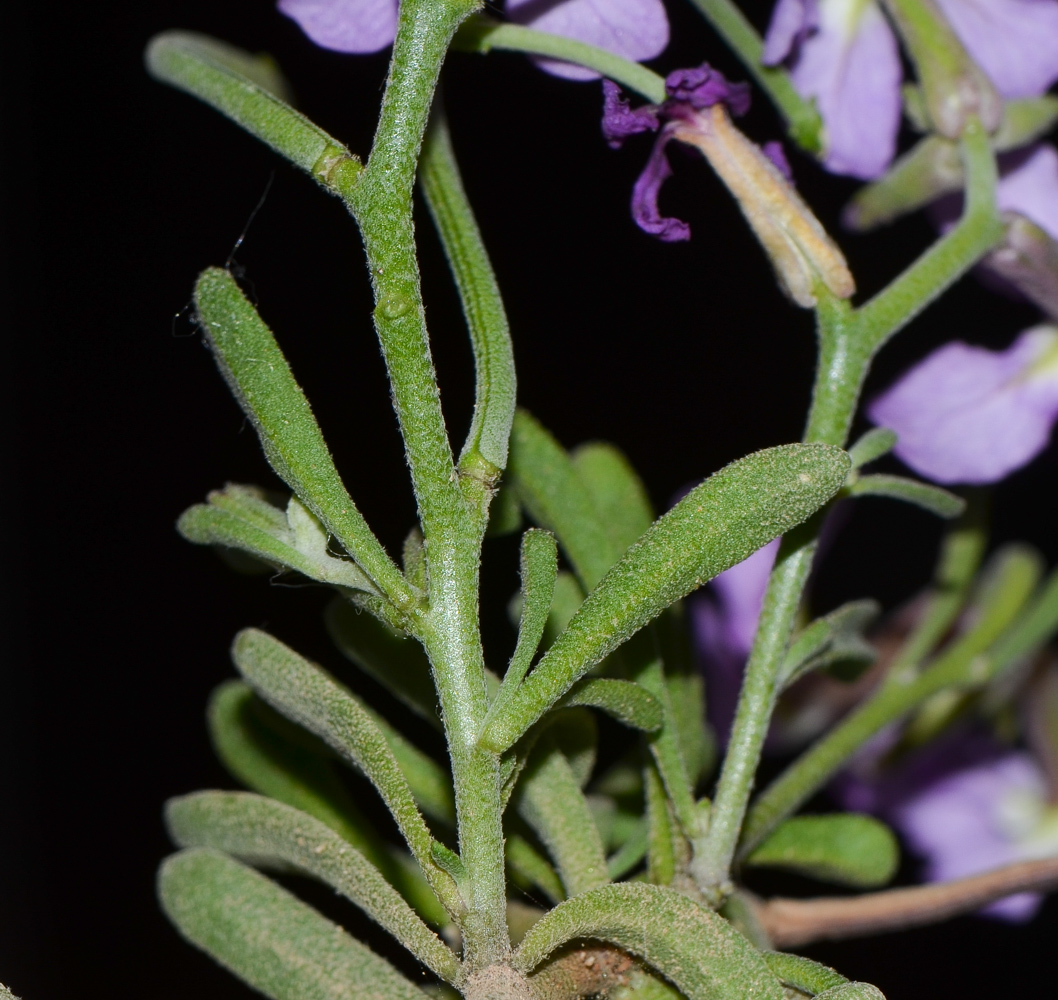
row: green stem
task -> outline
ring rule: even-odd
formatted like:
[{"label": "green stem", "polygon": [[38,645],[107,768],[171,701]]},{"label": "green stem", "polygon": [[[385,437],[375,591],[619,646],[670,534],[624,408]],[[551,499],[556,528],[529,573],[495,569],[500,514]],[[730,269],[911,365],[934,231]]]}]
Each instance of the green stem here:
[{"label": "green stem", "polygon": [[822,120],[814,104],[806,100],[797,92],[787,72],[779,67],[767,67],[762,64],[763,43],[756,30],[732,0],[691,0],[734,52],[786,121],[790,136],[803,148],[816,156],[824,151]]},{"label": "green stem", "polygon": [[452,766],[461,859],[469,877],[464,887],[466,912],[461,923],[465,959],[469,973],[506,958],[510,950],[505,917],[506,904],[498,759],[476,747],[476,736],[488,707],[477,608],[479,555],[484,525],[484,502],[466,503],[444,424],[427,335],[415,248],[411,203],[418,158],[442,61],[457,27],[477,6],[470,0],[402,0],[388,81],[373,149],[360,176],[336,174],[333,181],[356,218],[362,233],[376,301],[374,316],[413,481],[426,547],[430,605],[414,625],[429,655],[440,700]]},{"label": "green stem", "polygon": [[[760,756],[779,691],[778,676],[814,558],[823,515],[819,515],[784,537],[767,589],[756,636],[747,666],[726,756],[717,787],[708,832],[691,864],[692,876],[711,904],[720,906],[733,889],[729,875]],[[804,441],[844,445],[871,355],[856,348],[852,338],[856,331],[848,304],[820,290],[818,310],[820,358]]]},{"label": "green stem", "polygon": [[594,70],[603,76],[641,95],[656,105],[666,100],[665,79],[642,65],[605,50],[573,39],[512,24],[502,23],[480,15],[469,19],[460,30],[453,43],[453,48],[462,51],[486,53],[493,49],[519,52],[558,59]]},{"label": "green stem", "polygon": [[961,149],[966,178],[966,206],[961,219],[951,232],[936,243],[885,289],[855,312],[865,345],[875,352],[892,336],[945,291],[1003,238],[1003,226],[995,206],[996,162],[987,135],[978,122],[970,122],[962,136]]}]

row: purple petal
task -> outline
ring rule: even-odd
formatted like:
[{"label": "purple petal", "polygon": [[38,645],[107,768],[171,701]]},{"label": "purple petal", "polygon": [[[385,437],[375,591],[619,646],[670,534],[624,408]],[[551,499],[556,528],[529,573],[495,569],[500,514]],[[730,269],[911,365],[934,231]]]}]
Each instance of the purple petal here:
[{"label": "purple petal", "polygon": [[398,0],[279,0],[277,7],[282,13],[296,21],[307,36],[316,44],[324,48],[341,52],[362,54],[378,51],[393,42],[397,22]]},{"label": "purple petal", "polygon": [[1058,240],[1058,150],[1047,144],[1042,144],[1005,158],[1004,169],[997,188],[997,205],[1001,211],[1013,211],[1024,216],[1046,231],[1053,238]]},{"label": "purple petal", "polygon": [[782,143],[778,141],[771,141],[766,143],[761,147],[762,151],[769,160],[779,171],[788,182],[793,183],[793,176],[791,167],[785,153]]},{"label": "purple petal", "polygon": [[971,55],[991,79],[1003,97],[1007,99],[1040,96],[1058,79],[1058,0],[938,0],[938,4]]},{"label": "purple petal", "polygon": [[685,241],[690,239],[690,228],[688,224],[675,218],[661,216],[657,203],[661,185],[673,173],[664,151],[670,137],[664,129],[654,146],[645,168],[634,185],[631,204],[632,216],[641,229],[665,242]]},{"label": "purple petal", "polygon": [[729,647],[743,657],[748,656],[754,639],[767,585],[779,547],[779,539],[775,539],[738,564],[723,572],[713,579],[711,586],[718,595],[725,621],[725,639]]},{"label": "purple petal", "polygon": [[[508,0],[506,11],[512,21],[538,30],[560,35],[602,48],[631,60],[640,61],[651,59],[661,54],[669,42],[669,24],[662,0]],[[552,59],[536,59],[537,66],[552,74],[574,80],[598,79],[599,74],[581,67]]]},{"label": "purple petal", "polygon": [[995,352],[956,341],[943,346],[910,371],[869,406],[870,419],[895,431],[899,437],[894,453],[919,474],[941,483],[993,483],[1033,459],[1048,443],[1052,424],[1058,416],[1058,327],[1042,326],[1025,331],[1007,351]]},{"label": "purple petal", "polygon": [[[903,833],[910,847],[925,858],[927,881],[944,881],[966,877],[1016,862],[1053,853],[1058,844],[1034,842],[1033,836],[1046,800],[1046,781],[1038,764],[1025,753],[1013,753],[993,761],[954,773],[907,801],[894,811],[893,822]],[[984,912],[1012,920],[1030,919],[1040,904],[1038,894],[1019,894],[986,908]]]},{"label": "purple petal", "polygon": [[659,126],[656,110],[650,105],[631,109],[628,100],[622,96],[620,88],[610,80],[603,80],[604,104],[602,123],[602,132],[609,146],[615,149],[620,148],[627,137],[647,131],[656,131]]},{"label": "purple petal", "polygon": [[901,112],[901,65],[897,43],[888,24],[874,2],[854,6],[838,0],[820,0],[820,29],[802,42],[791,72],[795,87],[805,98],[815,98],[826,129],[825,167],[832,172],[867,179],[878,178],[894,157]]},{"label": "purple petal", "polygon": [[688,103],[698,111],[724,101],[734,116],[744,115],[749,109],[752,100],[748,83],[731,83],[718,71],[704,63],[698,67],[673,71],[666,79],[666,91],[672,100]]},{"label": "purple petal", "polygon": [[791,55],[794,51],[819,25],[818,0],[778,0],[775,7],[765,36],[761,61],[766,66],[775,66]]}]

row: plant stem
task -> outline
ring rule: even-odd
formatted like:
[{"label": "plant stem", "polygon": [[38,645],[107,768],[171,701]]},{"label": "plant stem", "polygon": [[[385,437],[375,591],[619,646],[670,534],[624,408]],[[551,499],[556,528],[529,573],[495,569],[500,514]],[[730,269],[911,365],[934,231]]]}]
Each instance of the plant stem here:
[{"label": "plant stem", "polygon": [[373,147],[364,171],[344,184],[340,172],[333,181],[356,218],[362,233],[376,301],[374,316],[414,486],[426,548],[429,606],[412,625],[429,653],[442,710],[452,767],[461,858],[468,875],[463,889],[466,912],[460,924],[468,973],[505,959],[511,950],[507,930],[498,759],[476,747],[476,737],[487,708],[484,666],[478,619],[478,565],[484,526],[483,503],[470,503],[464,498],[443,419],[425,323],[412,221],[412,196],[418,157],[440,69],[449,43],[457,27],[478,6],[471,0],[402,0],[388,82]]},{"label": "plant stem", "polygon": [[666,99],[665,80],[646,67],[611,52],[570,38],[495,20],[479,15],[468,20],[459,31],[453,43],[453,48],[462,51],[486,53],[494,49],[520,52],[558,59],[591,69],[621,85],[640,94],[652,103],[659,104]]},{"label": "plant stem", "polygon": [[796,90],[787,72],[779,67],[767,67],[762,64],[763,43],[756,30],[732,0],[691,0],[737,56],[785,119],[790,136],[807,151],[815,155],[823,152],[823,122],[814,104],[804,99]]}]

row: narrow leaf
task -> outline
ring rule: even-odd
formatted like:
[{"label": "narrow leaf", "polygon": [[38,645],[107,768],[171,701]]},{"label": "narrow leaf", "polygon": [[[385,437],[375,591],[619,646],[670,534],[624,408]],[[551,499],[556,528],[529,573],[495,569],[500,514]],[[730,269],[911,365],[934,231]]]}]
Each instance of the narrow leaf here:
[{"label": "narrow leaf", "polygon": [[561,570],[556,578],[555,590],[542,644],[544,650],[548,649],[565,629],[585,599],[585,592],[573,574]]},{"label": "narrow leaf", "polygon": [[232,651],[233,659],[240,672],[256,691],[278,711],[314,733],[365,774],[380,794],[427,878],[450,912],[458,912],[461,906],[455,883],[434,862],[431,851],[433,837],[418,809],[408,782],[385,736],[372,717],[351,694],[320,669],[269,635],[258,630],[248,629],[238,633]]},{"label": "narrow leaf", "polygon": [[783,989],[769,969],[760,953],[724,919],[673,890],[644,883],[618,883],[592,890],[557,906],[530,929],[511,959],[515,968],[529,973],[561,945],[580,938],[591,938],[612,943],[635,955],[673,983],[688,1000],[783,1000]]},{"label": "narrow leaf", "polygon": [[600,519],[591,494],[569,455],[541,424],[524,410],[517,410],[513,423],[508,477],[526,511],[537,524],[553,531],[585,589],[592,590],[623,550],[614,544]]},{"label": "narrow leaf", "polygon": [[454,953],[430,930],[369,860],[320,821],[274,800],[247,793],[203,792],[170,800],[166,806],[166,821],[171,837],[179,847],[210,847],[253,864],[287,863],[329,885],[357,905],[438,976],[451,982],[459,977],[459,963]]},{"label": "narrow leaf", "polygon": [[333,642],[347,658],[438,731],[442,731],[435,688],[432,681],[430,664],[424,649],[418,641],[357,608],[344,599],[338,598],[327,607],[324,617],[326,626]]},{"label": "narrow leaf", "polygon": [[418,177],[458,288],[474,351],[476,378],[474,415],[460,461],[461,469],[477,454],[499,472],[506,468],[511,426],[515,410],[516,378],[508,323],[499,287],[460,177],[446,118],[437,100],[420,156]]},{"label": "narrow leaf", "polygon": [[568,626],[529,675],[504,713],[489,713],[480,742],[498,753],[509,747],[586,672],[674,602],[812,514],[839,490],[849,470],[849,459],[842,450],[824,445],[787,445],[756,453],[729,465],[705,481],[656,522],[620,560],[585,601]]},{"label": "narrow leaf", "polygon": [[648,822],[647,859],[647,876],[650,882],[660,885],[669,885],[675,876],[678,850],[677,843],[680,839],[670,803],[655,763],[651,759],[644,768],[644,786],[646,813]]},{"label": "narrow leaf", "polygon": [[567,895],[571,897],[592,888],[606,884],[608,877],[604,849],[590,809],[567,759],[549,732],[538,744],[520,780],[517,795],[517,810],[548,849]]},{"label": "narrow leaf", "polygon": [[783,984],[810,996],[814,996],[827,990],[848,983],[848,979],[829,967],[801,956],[775,951],[764,951],[763,956],[771,970]]},{"label": "narrow leaf", "polygon": [[641,685],[630,681],[604,678],[588,678],[576,683],[559,702],[558,707],[584,706],[598,708],[629,727],[652,733],[662,726],[663,714],[661,703]]},{"label": "narrow leaf", "polygon": [[898,439],[897,435],[891,429],[880,427],[875,427],[863,434],[848,450],[853,469],[858,469],[875,461],[891,451],[896,444]]},{"label": "narrow leaf", "polygon": [[644,816],[637,823],[632,833],[625,841],[618,850],[607,859],[607,870],[610,881],[615,881],[624,877],[636,867],[647,854],[648,846],[648,824]]},{"label": "narrow leaf", "polygon": [[552,603],[557,575],[557,547],[552,533],[530,528],[523,534],[521,550],[521,611],[517,643],[506,672],[497,699],[499,703],[518,686],[528,671],[542,638]]},{"label": "narrow leaf", "polygon": [[400,605],[410,599],[409,589],[400,572],[371,531],[343,485],[308,402],[272,334],[228,271],[212,267],[201,274],[195,288],[196,317],[207,337],[219,368],[256,431],[271,466],[384,592]]},{"label": "narrow leaf", "polygon": [[275,1000],[424,1000],[424,994],[386,961],[274,882],[235,860],[213,850],[198,848],[172,855],[163,862],[158,875],[158,892],[164,911],[183,936],[253,988]]},{"label": "narrow leaf", "polygon": [[715,740],[706,721],[705,679],[698,673],[672,673],[666,670],[666,680],[674,725],[691,787],[695,789],[709,775],[716,758]]},{"label": "narrow leaf", "polygon": [[875,660],[878,652],[862,637],[862,633],[880,615],[881,607],[875,600],[867,599],[848,602],[809,624],[792,641],[778,675],[780,685],[787,686],[811,671],[846,661],[853,661],[864,668]]},{"label": "narrow leaf", "polygon": [[152,76],[200,99],[220,112],[322,183],[338,162],[348,161],[354,170],[360,170],[359,162],[344,146],[287,104],[284,82],[278,70],[267,56],[255,56],[205,35],[183,31],[166,31],[152,38],[145,52],[146,65]]},{"label": "narrow leaf", "polygon": [[773,867],[798,872],[821,880],[861,888],[875,888],[887,884],[895,873],[899,863],[899,848],[895,837],[889,828],[878,820],[862,814],[842,814],[798,816],[786,820],[745,859],[745,864],[760,867]]},{"label": "narrow leaf", "polygon": [[566,898],[565,891],[559,878],[551,864],[524,838],[516,834],[510,834],[505,839],[505,849],[507,864],[516,877],[528,886],[534,886],[542,892],[553,905]]},{"label": "narrow leaf", "polygon": [[649,528],[654,519],[653,509],[645,487],[626,457],[615,446],[601,442],[592,442],[578,447],[571,454],[573,465],[592,499],[597,515],[611,539],[616,553],[622,553]]},{"label": "narrow leaf", "polygon": [[[363,571],[353,562],[331,556],[327,550],[327,537],[318,521],[298,504],[302,534],[298,538],[284,512],[272,507],[282,519],[282,523],[269,522],[262,508],[272,506],[263,501],[249,502],[252,498],[241,496],[233,503],[232,491],[245,492],[246,487],[229,487],[224,491],[210,494],[209,504],[195,505],[183,513],[177,523],[177,529],[184,538],[196,544],[210,544],[246,552],[274,566],[293,570],[311,579],[336,586],[378,594],[378,590]],[[315,527],[319,537],[311,538],[307,535]]]},{"label": "narrow leaf", "polygon": [[990,672],[995,675],[1032,653],[1045,643],[1051,640],[1058,629],[1058,570],[1054,570],[1022,612],[989,652]]},{"label": "narrow leaf", "polygon": [[860,477],[849,489],[849,496],[878,496],[901,500],[918,506],[944,519],[950,519],[959,516],[965,508],[966,502],[960,497],[939,487],[898,476],[883,474],[872,474]]}]

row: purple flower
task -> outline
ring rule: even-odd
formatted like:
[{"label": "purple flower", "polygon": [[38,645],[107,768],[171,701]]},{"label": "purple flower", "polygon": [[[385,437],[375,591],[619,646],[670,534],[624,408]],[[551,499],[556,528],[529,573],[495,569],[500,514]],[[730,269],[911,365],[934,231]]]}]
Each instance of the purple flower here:
[{"label": "purple flower", "polygon": [[[907,799],[891,812],[892,823],[902,832],[910,847],[925,859],[924,877],[928,881],[946,881],[965,877],[1021,861],[1033,860],[1058,854],[1058,810],[1047,805],[1047,784],[1041,766],[1026,752],[1014,752],[950,774]],[[981,913],[1016,922],[1032,919],[1043,898],[1038,893],[1019,893],[989,905]]]},{"label": "purple flower", "polygon": [[[882,175],[893,157],[900,120],[902,72],[897,42],[891,29],[874,0],[778,0],[764,42],[763,61],[767,66],[786,62],[798,93],[816,101],[826,129],[824,163],[830,171],[869,180]],[[1044,93],[1058,77],[1058,0],[937,0],[953,30],[1005,98],[1033,97]]]},{"label": "purple flower", "polygon": [[1002,97],[1009,99],[1037,96],[1045,92],[1058,78],[1058,4],[1051,0],[937,0],[938,5],[971,56],[990,78]]},{"label": "purple flower", "polygon": [[997,206],[1002,211],[1018,213],[1033,222],[1049,234],[1052,239],[1058,240],[1058,150],[1047,144],[1039,144],[1003,157],[1002,174],[997,187]]},{"label": "purple flower", "polygon": [[715,577],[710,584],[710,596],[692,603],[692,616],[696,647],[701,655],[707,682],[707,708],[709,720],[722,744],[727,742],[741,685],[743,669],[753,643],[768,581],[779,547],[777,538],[740,563]]},{"label": "purple flower", "polygon": [[895,154],[901,109],[901,61],[895,37],[876,3],[844,0],[778,0],[765,38],[763,60],[767,66],[787,61],[795,88],[806,98],[815,99],[826,129],[824,164],[832,172],[870,180],[883,174]]},{"label": "purple flower", "polygon": [[1058,326],[1043,325],[1024,331],[1006,351],[995,352],[958,341],[947,344],[916,365],[870,405],[867,413],[875,423],[892,429],[899,437],[894,453],[919,474],[940,483],[982,484],[995,482],[1024,465],[1046,447],[1053,424],[1058,417]]},{"label": "purple flower", "polygon": [[[662,0],[508,0],[508,15],[517,23],[591,44],[633,60],[652,59],[663,51],[669,40],[669,26]],[[278,10],[296,21],[308,37],[319,46],[346,53],[368,53],[378,51],[393,42],[397,22],[398,0],[278,0]],[[598,75],[590,70],[553,60],[535,60],[547,72],[573,79],[593,79]]]},{"label": "purple flower", "polygon": [[[877,814],[901,832],[910,848],[925,861],[923,876],[928,883],[963,878],[1017,862],[1058,854],[1058,810],[1047,804],[1048,790],[1045,774],[1035,758],[1024,752],[1011,752],[983,733],[960,727],[887,768],[880,764],[899,735],[893,730],[884,731],[862,750],[848,770],[831,783],[831,791],[846,809]],[[1015,922],[1031,919],[1043,898],[1037,893],[1020,893],[989,905],[980,913]]]},{"label": "purple flower", "polygon": [[[512,21],[539,30],[571,38],[609,51],[634,61],[642,61],[654,58],[663,52],[669,42],[669,24],[662,0],[508,0],[506,10]],[[536,64],[549,73],[574,80],[596,79],[598,74],[582,67],[555,60],[535,59]]]}]

